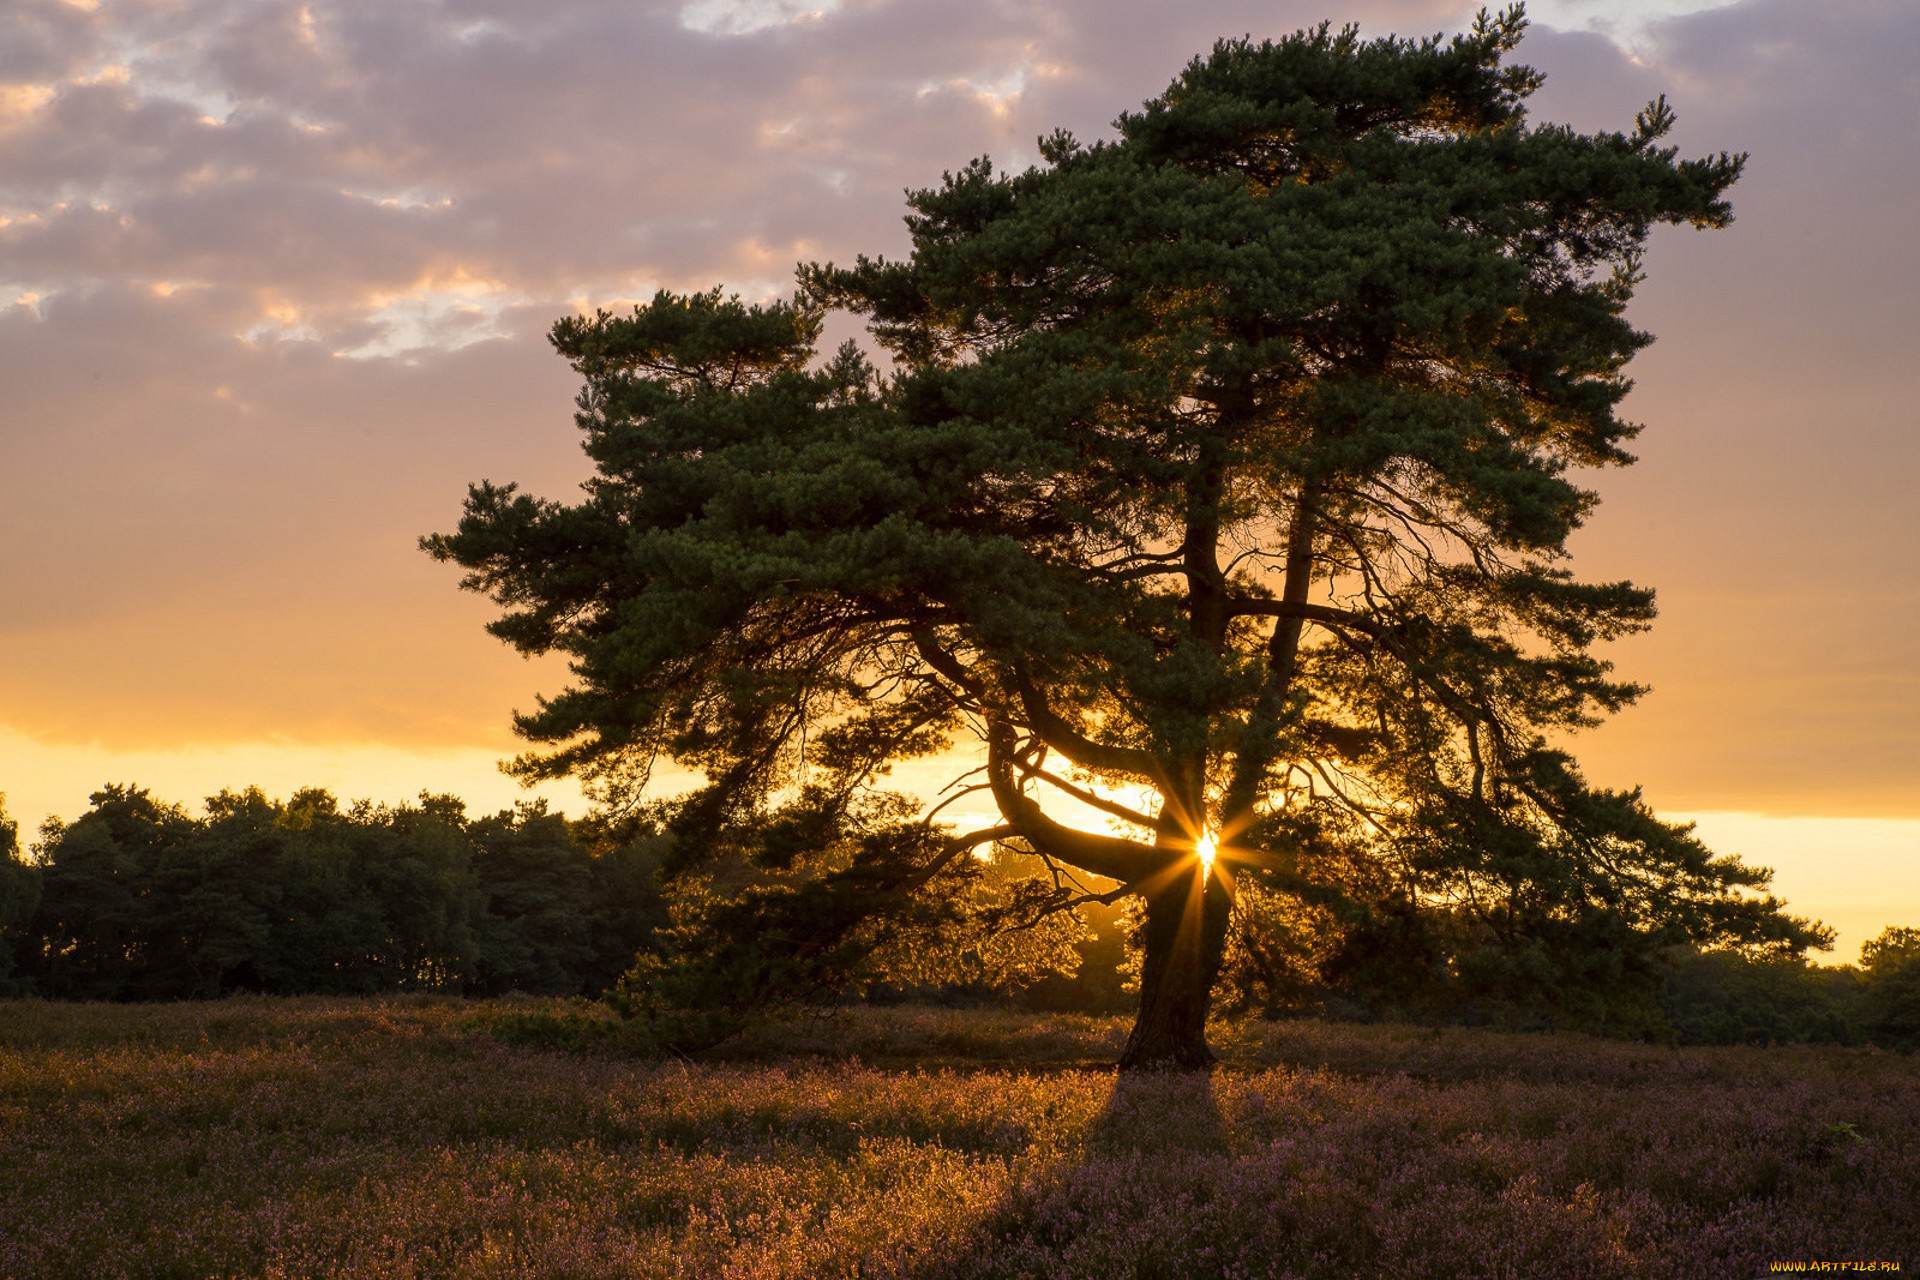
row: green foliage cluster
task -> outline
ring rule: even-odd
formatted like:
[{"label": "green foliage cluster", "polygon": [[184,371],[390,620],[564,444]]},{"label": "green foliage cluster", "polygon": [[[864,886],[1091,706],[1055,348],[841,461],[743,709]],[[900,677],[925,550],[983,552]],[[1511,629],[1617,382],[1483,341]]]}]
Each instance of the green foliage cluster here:
[{"label": "green foliage cluster", "polygon": [[1795,957],[1752,957],[1731,953],[1678,949],[1666,958],[1659,1004],[1665,1025],[1680,1043],[1717,1045],[1807,1043],[1835,1044],[1890,1043],[1867,1011],[1865,997],[1877,984],[1872,976],[1855,967],[1815,966]]},{"label": "green foliage cluster", "polygon": [[1861,1010],[1865,1026],[1879,1041],[1910,1049],[1920,1048],[1920,928],[1890,928],[1863,947],[1861,967],[1865,981]]},{"label": "green foliage cluster", "polygon": [[1471,911],[1424,908],[1391,896],[1371,906],[1327,897],[1312,901],[1268,892],[1244,880],[1220,980],[1222,1010],[1241,1015],[1571,1031],[1699,1045],[1778,1044],[1875,1044],[1892,1048],[1920,1048],[1920,930],[1892,926],[1863,946],[1858,965],[1820,965],[1791,949],[1698,944],[1679,940],[1654,950],[1621,935],[1617,921],[1597,912],[1523,938],[1504,937]]},{"label": "green foliage cluster", "polygon": [[1864,944],[1858,965],[1817,965],[1802,956],[1676,945],[1650,956],[1626,953],[1599,937],[1568,941],[1561,954],[1510,950],[1486,939],[1475,949],[1473,921],[1463,916],[1408,912],[1395,919],[1373,917],[1358,929],[1320,933],[1282,916],[1286,927],[1244,931],[1235,938],[1222,979],[1225,1008],[1273,1017],[1318,1016],[1337,1020],[1486,1026],[1520,1030],[1569,1030],[1690,1045],[1869,1044],[1908,1051],[1920,1046],[1920,930],[1893,926]]},{"label": "green foliage cluster", "polygon": [[690,833],[683,813],[667,821],[668,850],[659,867],[669,918],[609,998],[619,1013],[645,1021],[664,1044],[681,1049],[707,1046],[738,1032],[754,1018],[776,1008],[867,998],[1002,999],[1046,979],[1069,980],[1079,966],[1086,929],[1078,914],[1057,910],[1066,893],[1055,882],[1021,874],[1011,859],[952,856],[927,864],[926,845],[939,838],[914,817],[914,804],[886,792],[835,798],[810,788],[771,813],[740,815],[704,831]]},{"label": "green foliage cluster", "polygon": [[19,994],[24,988],[17,970],[20,954],[29,935],[40,893],[40,879],[34,868],[21,859],[18,841],[18,826],[6,814],[4,795],[0,795],[0,996]]},{"label": "green foliage cluster", "polygon": [[112,785],[92,795],[90,810],[72,823],[49,822],[30,862],[19,855],[13,823],[0,822],[0,990],[76,1000],[208,999],[232,992],[347,994],[424,990],[486,995],[517,991],[551,994],[596,993],[613,984],[660,920],[652,847],[644,839],[621,841],[533,805],[469,820],[460,801],[440,795],[395,808],[359,802],[344,810],[325,790],[303,789],[283,804],[254,789],[215,795],[197,818],[135,786]]},{"label": "green foliage cluster", "polygon": [[1793,1043],[1871,1044],[1908,1051],[1920,1048],[1920,929],[1894,926],[1863,944],[1858,965],[1831,967],[1814,966],[1794,957],[1758,957],[1719,952],[1676,951],[1667,960],[1659,1007],[1672,1034],[1684,1044]]}]

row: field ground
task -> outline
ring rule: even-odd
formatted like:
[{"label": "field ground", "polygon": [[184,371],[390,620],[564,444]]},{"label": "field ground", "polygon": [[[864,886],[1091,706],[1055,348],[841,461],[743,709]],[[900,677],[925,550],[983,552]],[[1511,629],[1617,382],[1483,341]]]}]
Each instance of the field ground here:
[{"label": "field ground", "polygon": [[1263,1022],[1218,1030],[1225,1065],[1210,1077],[1117,1078],[1109,1066],[1125,1027],[1110,1019],[868,1009],[766,1032],[723,1059],[661,1062],[521,1047],[486,1030],[544,1005],[241,999],[173,1007],[0,1003],[0,1276],[945,1277],[1755,1277],[1777,1261],[1898,1262],[1920,1270],[1920,1058],[1857,1049],[1671,1049],[1563,1036]]}]

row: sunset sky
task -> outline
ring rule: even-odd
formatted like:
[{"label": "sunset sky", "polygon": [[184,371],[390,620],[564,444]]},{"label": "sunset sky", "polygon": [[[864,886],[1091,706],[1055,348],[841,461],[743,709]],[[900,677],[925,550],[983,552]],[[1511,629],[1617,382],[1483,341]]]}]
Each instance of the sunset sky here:
[{"label": "sunset sky", "polygon": [[[755,299],[788,291],[795,262],[904,252],[902,194],[983,153],[1009,168],[1035,161],[1035,137],[1062,126],[1091,141],[1223,36],[1277,37],[1322,19],[1411,36],[1462,29],[1476,6],[1432,0],[1048,0],[1044,2],[420,0],[398,5],[242,0],[6,0],[0,7],[0,789],[25,838],[47,815],[77,816],[103,782],[135,782],[191,807],[223,787],[317,785],[386,801],[450,790],[487,812],[522,794],[494,765],[515,750],[508,714],[562,684],[563,669],[524,662],[481,630],[492,609],[414,548],[420,534],[452,527],[467,483],[485,477],[563,498],[587,472],[571,420],[573,375],[543,340],[558,315],[719,283]],[[1912,232],[1920,195],[1920,6],[1909,0],[1538,0],[1519,58],[1547,72],[1534,119],[1617,130],[1664,90],[1683,154],[1750,151],[1729,230],[1658,234],[1631,317],[1659,340],[1634,363],[1638,465],[1595,478],[1604,504],[1575,542],[1577,570],[1658,587],[1661,622],[1610,655],[1654,694],[1573,747],[1597,782],[1641,786],[1662,814],[1694,818],[1713,847],[1777,868],[1776,891],[1841,930],[1838,961],[1886,924],[1920,924],[1920,246]]]}]

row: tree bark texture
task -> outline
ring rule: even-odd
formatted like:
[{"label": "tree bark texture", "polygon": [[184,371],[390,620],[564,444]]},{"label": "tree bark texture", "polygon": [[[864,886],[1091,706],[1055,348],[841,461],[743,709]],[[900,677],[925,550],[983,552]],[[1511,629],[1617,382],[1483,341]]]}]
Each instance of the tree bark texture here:
[{"label": "tree bark texture", "polygon": [[1122,1070],[1153,1069],[1200,1070],[1216,1062],[1204,1035],[1212,987],[1222,965],[1231,911],[1231,888],[1219,874],[1211,873],[1194,857],[1169,868],[1161,884],[1146,888],[1140,1008],[1119,1064]]}]

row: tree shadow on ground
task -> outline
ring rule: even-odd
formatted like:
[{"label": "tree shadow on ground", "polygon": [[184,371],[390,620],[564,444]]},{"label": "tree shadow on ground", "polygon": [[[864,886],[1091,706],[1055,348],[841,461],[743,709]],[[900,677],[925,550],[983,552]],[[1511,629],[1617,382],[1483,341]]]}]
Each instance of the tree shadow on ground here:
[{"label": "tree shadow on ground", "polygon": [[1074,1144],[1049,1164],[1014,1169],[999,1203],[953,1238],[937,1243],[910,1273],[917,1280],[958,1280],[962,1277],[1186,1277],[1219,1274],[1205,1257],[1208,1209],[1215,1188],[1233,1165],[1230,1134],[1209,1076],[1203,1072],[1130,1072],[1117,1075],[1102,1109]]}]

